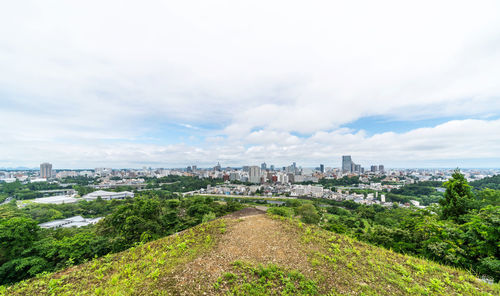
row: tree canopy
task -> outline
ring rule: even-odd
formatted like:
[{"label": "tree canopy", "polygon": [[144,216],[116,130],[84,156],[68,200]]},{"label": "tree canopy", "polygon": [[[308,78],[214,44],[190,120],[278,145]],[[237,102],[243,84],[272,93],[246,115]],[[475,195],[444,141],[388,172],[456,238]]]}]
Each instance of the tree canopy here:
[{"label": "tree canopy", "polygon": [[444,220],[449,218],[457,220],[463,215],[469,212],[473,205],[474,197],[472,191],[472,187],[468,183],[463,174],[462,175],[458,169],[452,174],[452,178],[443,184],[446,189],[444,196],[444,199],[439,200],[442,207],[442,213]]}]

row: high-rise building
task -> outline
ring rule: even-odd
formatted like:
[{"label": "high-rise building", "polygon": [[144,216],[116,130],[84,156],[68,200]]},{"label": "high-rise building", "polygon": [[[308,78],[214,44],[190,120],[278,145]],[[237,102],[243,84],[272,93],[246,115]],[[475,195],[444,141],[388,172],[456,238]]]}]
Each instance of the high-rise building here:
[{"label": "high-rise building", "polygon": [[351,173],[352,171],[352,165],[353,163],[350,155],[345,155],[347,156],[342,156],[342,172],[345,173]]},{"label": "high-rise building", "polygon": [[320,164],[320,168],[319,166],[320,170],[320,172],[323,173],[325,172],[324,165],[325,164]]},{"label": "high-rise building", "polygon": [[377,170],[377,166],[375,165],[371,165],[371,170],[369,171],[374,172],[378,171]]},{"label": "high-rise building", "polygon": [[261,169],[257,166],[250,166],[249,169],[249,182],[252,183],[260,183],[261,181]]},{"label": "high-rise building", "polygon": [[380,165],[379,164],[378,169],[381,174],[384,173],[384,165]]},{"label": "high-rise building", "polygon": [[357,174],[361,173],[361,165],[357,164],[355,164],[354,172],[359,173]]},{"label": "high-rise building", "polygon": [[229,180],[232,181],[238,180],[238,182],[241,178],[241,176],[239,172],[231,172],[229,176]]},{"label": "high-rise building", "polygon": [[265,162],[261,164],[261,170],[263,170],[263,171],[267,170],[267,165]]},{"label": "high-rise building", "polygon": [[40,164],[40,176],[43,178],[51,178],[52,176],[52,164],[48,163],[44,163]]},{"label": "high-rise building", "polygon": [[271,171],[274,171],[275,170],[275,166],[273,165],[271,165],[270,168]]}]

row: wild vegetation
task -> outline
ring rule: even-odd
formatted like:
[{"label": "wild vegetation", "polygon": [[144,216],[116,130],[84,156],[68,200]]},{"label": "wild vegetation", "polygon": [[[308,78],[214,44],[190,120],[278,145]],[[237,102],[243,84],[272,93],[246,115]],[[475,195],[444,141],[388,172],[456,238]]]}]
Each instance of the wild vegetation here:
[{"label": "wild vegetation", "polygon": [[[169,287],[170,291],[186,292],[189,287],[177,285],[180,269],[189,276],[192,269],[185,264],[215,246],[219,246],[218,240],[222,239],[226,249],[224,255],[216,254],[207,257],[217,262],[225,256],[230,256],[214,275],[192,284],[210,294],[236,294],[239,290],[251,294],[274,293],[283,295],[336,293],[345,294],[383,294],[384,285],[390,287],[390,294],[450,294],[479,295],[498,294],[498,286],[484,286],[475,279],[484,276],[498,282],[500,277],[500,258],[498,240],[500,236],[500,190],[472,188],[458,171],[444,185],[446,191],[438,204],[423,209],[359,205],[351,201],[309,200],[285,199],[283,206],[274,199],[268,211],[280,224],[267,225],[257,237],[258,230],[270,220],[224,220],[218,230],[210,233],[210,242],[198,248],[200,241],[187,241],[194,247],[185,247],[180,240],[171,247],[165,246],[172,238],[160,239],[202,223],[208,229],[206,222],[240,209],[242,203],[258,205],[266,203],[268,199],[190,197],[182,198],[168,190],[148,190],[139,192],[135,199],[119,201],[98,201],[63,205],[30,205],[20,209],[12,202],[0,207],[0,284],[10,284],[36,275],[37,279],[2,288],[4,293],[57,294],[71,293],[74,289],[89,294],[152,294],[159,287]],[[107,216],[95,226],[70,229],[39,229],[38,223],[76,215],[88,217]],[[133,264],[116,253],[128,249],[146,256],[152,251],[157,256],[164,248],[183,249],[165,256],[166,263],[155,265],[158,261],[141,261]],[[421,257],[453,267],[445,267],[424,260],[398,255],[393,252]],[[86,269],[90,261],[98,269],[107,266],[100,272]],[[83,265],[51,275],[46,274],[82,263]],[[284,240],[281,250],[287,250],[286,257],[275,252],[280,244]],[[227,255],[238,248],[243,258]],[[271,256],[257,255],[265,247]],[[232,230],[241,232],[237,237],[234,232],[228,236],[222,234]],[[405,189],[418,193],[420,189],[413,186]],[[140,276],[140,270],[152,275],[146,278]],[[332,285],[325,278],[337,278]],[[359,241],[386,248],[382,250]],[[377,262],[383,257],[392,262]],[[134,272],[136,279],[126,278]],[[305,251],[306,265],[301,261]],[[161,182],[154,186],[172,185]],[[190,231],[198,240],[199,233]],[[462,270],[470,270],[473,274],[465,274]],[[283,258],[269,261],[272,256]],[[294,265],[286,265],[288,261],[298,263]],[[115,269],[117,259],[122,263]],[[152,247],[146,252],[142,246]],[[239,245],[230,248],[237,240]],[[433,188],[435,184],[423,186]],[[299,245],[292,243],[298,239]]]},{"label": "wild vegetation", "polygon": [[[180,231],[198,224],[204,220],[210,220],[239,209],[241,205],[234,202],[222,204],[208,198],[178,198],[166,199],[148,194],[131,200],[119,201],[108,201],[98,200],[94,202],[88,202],[82,201],[76,204],[58,205],[33,205],[19,209],[12,203],[0,208],[0,284],[12,283],[38,274],[47,271],[53,271],[64,267],[82,263],[95,257],[99,257],[109,253],[122,251],[138,243],[150,241]],[[67,217],[74,215],[95,216],[107,215],[103,221],[94,226],[69,229],[42,229],[36,224],[49,220]]]},{"label": "wild vegetation", "polygon": [[45,182],[39,182],[24,184],[19,181],[16,181],[11,183],[4,183],[0,182],[0,202],[2,202],[9,197],[13,197],[19,200],[31,199],[40,197],[44,194],[38,191],[42,190],[51,190],[64,188],[58,184],[53,184]]},{"label": "wild vegetation", "polygon": [[471,182],[471,184],[470,185],[479,190],[488,188],[491,189],[496,190],[500,190],[500,175],[495,175],[495,176],[483,178],[483,179]]},{"label": "wild vegetation", "polygon": [[[39,275],[38,277],[9,286],[0,287],[0,295],[203,295],[401,295],[499,295],[500,289],[498,285],[485,283],[463,270],[445,266],[414,257],[400,254],[364,243],[344,235],[334,233],[296,219],[274,215],[270,217],[265,215],[235,216],[204,223],[172,236],[135,246],[124,252],[108,255],[56,273]],[[258,248],[263,252],[255,252]]]},{"label": "wild vegetation", "polygon": [[500,191],[487,190],[474,193],[463,177],[459,172],[455,172],[452,179],[444,184],[446,191],[440,205],[431,206],[426,209],[408,208],[386,208],[377,205],[367,206],[348,201],[339,202],[322,200],[315,200],[314,207],[310,204],[307,211],[303,210],[304,205],[296,201],[286,203],[287,207],[281,207],[271,208],[269,212],[286,217],[290,217],[296,215],[301,216],[304,222],[317,224],[326,229],[402,253],[416,255],[442,263],[471,270],[480,276],[485,276],[497,282],[500,280],[500,247],[497,242],[500,235],[500,206],[494,205],[500,197]]}]

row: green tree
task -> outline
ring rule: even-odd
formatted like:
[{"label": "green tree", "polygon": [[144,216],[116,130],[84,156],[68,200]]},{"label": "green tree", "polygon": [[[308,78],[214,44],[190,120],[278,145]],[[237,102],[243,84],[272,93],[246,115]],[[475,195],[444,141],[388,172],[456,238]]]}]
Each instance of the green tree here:
[{"label": "green tree", "polygon": [[469,212],[472,207],[474,200],[473,194],[470,186],[464,176],[457,168],[452,175],[452,178],[443,184],[446,189],[444,196],[444,199],[440,200],[440,203],[442,207],[442,217],[445,219],[452,219],[456,221],[460,220],[461,216]]},{"label": "green tree", "polygon": [[46,268],[46,261],[42,258],[36,255],[34,244],[38,238],[40,229],[34,220],[22,217],[16,217],[0,222],[0,285],[20,280],[36,274],[42,271]]},{"label": "green tree", "polygon": [[35,221],[29,218],[19,217],[15,217],[8,220],[5,220],[0,223],[0,264],[11,259],[19,256],[27,250],[31,248],[34,241],[38,240],[38,233],[40,229]]},{"label": "green tree", "polygon": [[491,205],[496,206],[500,206],[500,190],[495,190],[487,188],[482,190],[477,193],[477,197],[481,204],[486,205],[490,204]]}]

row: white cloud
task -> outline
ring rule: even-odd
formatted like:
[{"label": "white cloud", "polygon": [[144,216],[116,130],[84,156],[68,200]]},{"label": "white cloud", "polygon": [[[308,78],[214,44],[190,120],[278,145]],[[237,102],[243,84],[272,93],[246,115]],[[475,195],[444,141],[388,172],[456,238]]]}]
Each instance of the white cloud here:
[{"label": "white cloud", "polygon": [[[23,142],[17,145],[14,152],[4,143],[0,143],[0,155],[4,156],[1,162],[14,165],[19,159],[23,159],[22,163],[37,163],[39,155],[44,155],[57,165],[67,167],[80,167],[82,162],[92,167],[104,163],[118,167],[140,167],[144,165],[152,165],[158,167],[184,166],[186,164],[211,165],[217,161],[221,161],[225,165],[255,164],[265,161],[283,165],[296,161],[303,165],[315,165],[322,163],[334,166],[339,164],[341,154],[351,154],[356,161],[366,166],[373,163],[384,163],[389,166],[398,166],[402,164],[417,167],[424,167],[435,162],[444,163],[450,166],[460,166],[464,160],[494,159],[500,161],[497,151],[500,151],[500,120],[462,120],[449,122],[430,128],[421,128],[402,133],[387,132],[369,136],[362,132],[353,134],[347,130],[330,132],[318,132],[310,137],[301,139],[285,133],[254,132],[244,141],[237,143],[225,141],[208,142],[202,147],[195,147],[184,144],[164,145],[129,143],[67,143],[63,145],[54,145],[49,141],[38,139]],[[10,154],[11,158],[4,158]]]},{"label": "white cloud", "polygon": [[[446,125],[402,134],[387,133],[370,136],[361,131],[346,131],[342,125],[365,116],[380,116],[402,120],[437,118],[482,118],[478,122],[461,121],[494,133],[490,128],[500,113],[500,20],[497,15],[500,5],[498,1],[420,1],[412,3],[399,1],[251,1],[191,1],[175,2],[153,1],[105,1],[64,2],[50,1],[13,1],[0,5],[0,147],[0,165],[33,164],[52,158],[68,165],[84,166],[99,157],[120,165],[157,161],[167,166],[195,162],[211,163],[220,158],[235,163],[273,158],[279,163],[294,160],[311,163],[345,153],[361,153],[365,158],[397,159],[401,162],[456,157],[494,157],[499,140],[482,132],[470,133],[473,145],[460,142],[462,138]],[[160,144],[147,144],[139,140],[169,124],[177,124],[209,139],[203,147],[189,146],[176,138],[169,151]],[[438,133],[437,137],[458,143],[448,147],[429,135]],[[78,153],[89,156],[88,160],[79,157]]]}]

